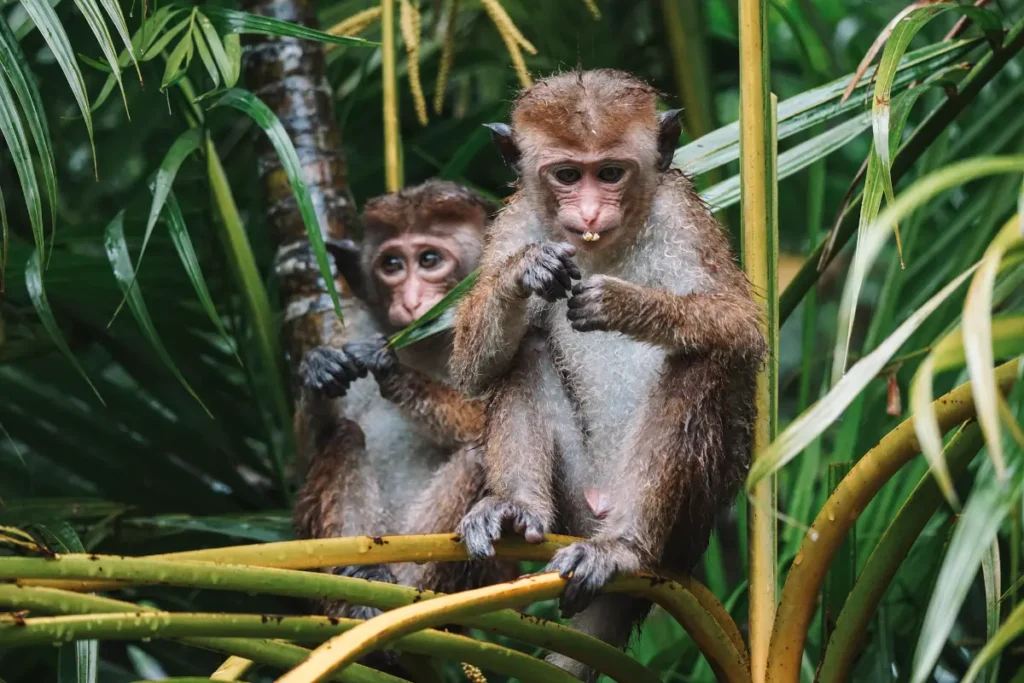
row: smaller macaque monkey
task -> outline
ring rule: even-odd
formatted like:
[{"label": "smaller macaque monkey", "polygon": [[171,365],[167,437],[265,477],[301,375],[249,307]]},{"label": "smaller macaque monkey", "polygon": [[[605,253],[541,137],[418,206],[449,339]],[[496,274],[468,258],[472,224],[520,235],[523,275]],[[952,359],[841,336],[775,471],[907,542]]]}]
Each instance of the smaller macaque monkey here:
[{"label": "smaller macaque monkey", "polygon": [[[295,507],[295,523],[299,537],[319,538],[345,536],[453,532],[462,516],[482,494],[484,483],[482,458],[475,444],[483,427],[482,405],[466,399],[448,383],[446,366],[451,346],[451,333],[438,335],[397,351],[388,348],[386,335],[402,329],[426,312],[477,266],[484,230],[497,207],[479,194],[449,182],[432,181],[369,201],[363,212],[365,234],[361,247],[347,241],[329,245],[339,270],[359,299],[346,301],[344,335],[354,342],[311,349],[301,364],[302,394],[295,428],[310,466]],[[514,565],[491,562],[378,565],[331,568],[334,573],[449,592],[514,578]],[[320,609],[329,616],[368,618],[380,611],[369,607],[327,602]]]},{"label": "smaller macaque monkey", "polygon": [[[484,442],[489,492],[460,523],[459,531],[472,557],[491,557],[495,540],[510,530],[535,543],[555,531],[586,538],[556,553],[549,567],[568,581],[559,603],[577,628],[622,648],[651,605],[626,595],[596,595],[615,575],[664,567],[688,573],[706,549],[716,514],[732,502],[749,465],[755,375],[767,352],[757,307],[722,230],[684,175],[669,168],[680,131],[678,110],[657,114],[655,90],[623,71],[566,72],[540,81],[517,97],[510,125],[490,126],[505,157],[517,167],[521,187],[490,228],[477,283],[458,308],[451,372],[459,387],[488,401]],[[586,681],[595,673],[561,655],[548,659]]]}]

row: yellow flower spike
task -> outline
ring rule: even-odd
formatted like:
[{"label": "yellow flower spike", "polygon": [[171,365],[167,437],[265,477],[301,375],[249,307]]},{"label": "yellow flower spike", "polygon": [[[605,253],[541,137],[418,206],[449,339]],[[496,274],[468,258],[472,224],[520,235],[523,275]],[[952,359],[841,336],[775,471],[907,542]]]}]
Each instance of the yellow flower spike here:
[{"label": "yellow flower spike", "polygon": [[596,0],[583,0],[584,4],[587,8],[595,20],[601,20],[601,13],[596,3]]},{"label": "yellow flower spike", "polygon": [[[339,22],[326,30],[327,33],[338,36],[354,36],[366,30],[380,19],[382,9],[379,5],[356,13]],[[329,45],[328,49],[334,46]]]},{"label": "yellow flower spike", "polygon": [[536,48],[521,34],[503,8],[496,0],[481,0],[481,4],[495,25],[508,51],[520,81],[524,88],[532,85],[532,80],[527,69],[520,47],[532,54],[536,54]]},{"label": "yellow flower spike", "polygon": [[454,38],[458,5],[458,0],[447,0],[444,13],[446,20],[443,30],[442,45],[435,90],[434,105],[435,112],[439,115],[443,112],[444,98],[449,76],[454,60],[454,53],[455,45]]},{"label": "yellow flower spike", "polygon": [[417,117],[421,125],[426,125],[428,121],[427,108],[419,71],[419,60],[421,17],[419,7],[408,0],[400,0],[400,28],[407,55],[408,77]]},{"label": "yellow flower spike", "polygon": [[468,664],[463,663],[461,666],[467,679],[471,683],[487,683],[487,679],[479,668]]}]

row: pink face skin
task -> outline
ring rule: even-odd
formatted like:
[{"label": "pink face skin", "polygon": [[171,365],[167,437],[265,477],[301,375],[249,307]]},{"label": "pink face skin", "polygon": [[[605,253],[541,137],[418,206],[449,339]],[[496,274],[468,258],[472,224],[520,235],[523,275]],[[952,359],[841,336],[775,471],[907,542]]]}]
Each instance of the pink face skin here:
[{"label": "pink face skin", "polygon": [[447,242],[443,238],[427,235],[403,235],[383,242],[372,265],[374,278],[389,292],[388,316],[390,324],[397,328],[405,327],[430,309],[449,291],[451,277],[459,264]]},{"label": "pink face skin", "polygon": [[[557,223],[570,242],[579,248],[593,251],[605,248],[617,238],[625,213],[624,198],[637,177],[639,165],[634,159],[603,156],[574,156],[544,163],[539,169],[540,178],[552,194],[557,205]],[[600,239],[586,242],[582,237],[589,232],[598,235]]]}]

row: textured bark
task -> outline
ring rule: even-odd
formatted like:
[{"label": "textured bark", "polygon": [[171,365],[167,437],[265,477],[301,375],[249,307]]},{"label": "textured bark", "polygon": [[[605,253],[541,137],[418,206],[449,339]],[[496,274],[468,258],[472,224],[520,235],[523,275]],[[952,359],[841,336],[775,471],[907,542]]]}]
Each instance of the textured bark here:
[{"label": "textured bark", "polygon": [[[326,78],[323,47],[315,42],[265,36],[247,36],[245,74],[247,87],[272,109],[281,122],[296,148],[325,239],[341,239],[357,219],[349,188],[340,132],[335,115],[331,88]],[[278,157],[266,136],[261,135],[256,139],[260,178],[264,189],[266,218],[272,241],[276,248],[275,271],[279,281],[284,309],[283,343],[293,375],[306,351],[331,339],[338,321],[312,253],[296,201]],[[315,3],[310,0],[248,0],[243,4],[246,11],[316,28]],[[341,297],[352,297],[351,290],[339,276],[336,281]]]}]

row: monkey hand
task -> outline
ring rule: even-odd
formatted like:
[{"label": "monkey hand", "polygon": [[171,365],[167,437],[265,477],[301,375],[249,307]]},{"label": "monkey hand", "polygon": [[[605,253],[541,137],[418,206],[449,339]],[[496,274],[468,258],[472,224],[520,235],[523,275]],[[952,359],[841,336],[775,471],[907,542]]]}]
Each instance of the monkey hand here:
[{"label": "monkey hand", "polygon": [[638,553],[628,542],[622,539],[593,539],[574,543],[557,551],[547,567],[547,571],[557,571],[567,583],[560,599],[560,607],[563,618],[568,618],[585,609],[602,588],[619,574],[639,571],[642,567]]},{"label": "monkey hand", "polygon": [[626,331],[621,329],[624,316],[639,310],[628,301],[635,285],[611,276],[601,275],[593,275],[572,287],[572,295],[567,304],[567,317],[573,329],[580,332],[595,331]]},{"label": "monkey hand", "polygon": [[543,541],[546,526],[540,518],[516,503],[489,496],[479,501],[463,518],[456,532],[464,542],[471,558],[481,559],[495,556],[493,543],[501,537],[503,528],[509,526],[518,534],[523,535],[526,541],[532,543],[539,543]]},{"label": "monkey hand", "polygon": [[366,368],[346,352],[329,346],[321,346],[308,351],[300,367],[300,375],[305,386],[314,391],[322,393],[333,399],[344,396],[352,382],[366,375]]},{"label": "monkey hand", "polygon": [[535,294],[550,302],[566,297],[574,279],[580,279],[581,273],[571,257],[575,254],[575,247],[565,243],[531,244],[522,252],[516,268],[513,272],[518,295],[523,299]]},{"label": "monkey hand", "polygon": [[387,346],[388,341],[386,336],[382,334],[377,334],[366,339],[353,342],[344,345],[342,350],[360,366],[374,375],[378,380],[392,371],[398,364],[397,354]]}]

